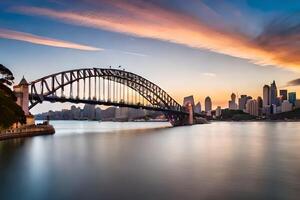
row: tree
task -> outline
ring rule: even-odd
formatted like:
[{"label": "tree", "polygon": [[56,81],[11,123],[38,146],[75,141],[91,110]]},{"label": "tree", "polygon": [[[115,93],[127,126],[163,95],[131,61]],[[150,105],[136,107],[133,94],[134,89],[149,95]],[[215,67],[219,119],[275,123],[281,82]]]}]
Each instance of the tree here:
[{"label": "tree", "polygon": [[9,128],[14,123],[19,122],[22,124],[26,123],[26,118],[24,113],[22,109],[16,102],[17,98],[13,92],[9,87],[13,84],[14,77],[12,72],[7,68],[1,64],[0,65],[0,129],[5,128]]}]

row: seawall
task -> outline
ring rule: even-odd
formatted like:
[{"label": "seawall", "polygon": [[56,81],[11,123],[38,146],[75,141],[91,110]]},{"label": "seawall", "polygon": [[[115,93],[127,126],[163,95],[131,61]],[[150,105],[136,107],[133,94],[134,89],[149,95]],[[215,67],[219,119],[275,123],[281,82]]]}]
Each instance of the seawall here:
[{"label": "seawall", "polygon": [[35,125],[31,126],[14,129],[8,129],[0,132],[0,140],[4,140],[9,139],[27,137],[31,137],[41,135],[50,135],[55,133],[55,130],[53,126],[51,125]]}]

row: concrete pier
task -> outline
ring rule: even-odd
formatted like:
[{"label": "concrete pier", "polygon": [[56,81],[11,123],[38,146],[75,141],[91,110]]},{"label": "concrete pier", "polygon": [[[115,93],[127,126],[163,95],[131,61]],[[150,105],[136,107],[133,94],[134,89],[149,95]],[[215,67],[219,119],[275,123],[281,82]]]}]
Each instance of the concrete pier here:
[{"label": "concrete pier", "polygon": [[27,137],[31,137],[41,135],[50,135],[55,133],[55,130],[53,126],[51,125],[46,125],[42,124],[40,125],[34,125],[26,126],[21,128],[17,128],[4,130],[0,132],[0,141],[2,140],[18,138]]}]

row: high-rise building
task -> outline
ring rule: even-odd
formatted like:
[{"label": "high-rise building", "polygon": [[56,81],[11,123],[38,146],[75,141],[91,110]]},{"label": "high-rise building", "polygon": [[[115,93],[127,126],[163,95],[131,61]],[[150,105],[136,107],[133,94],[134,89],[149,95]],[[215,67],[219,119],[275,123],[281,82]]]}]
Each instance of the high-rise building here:
[{"label": "high-rise building", "polygon": [[263,112],[263,100],[260,96],[258,97],[257,98],[258,108],[258,112],[259,116],[261,116]]},{"label": "high-rise building", "polygon": [[273,114],[277,114],[278,113],[278,109],[276,105],[277,104],[272,104],[271,107],[271,113]]},{"label": "high-rise building", "polygon": [[291,104],[295,105],[296,99],[296,92],[291,92],[289,93],[288,94],[288,100]]},{"label": "high-rise building", "polygon": [[211,111],[212,109],[212,102],[210,97],[209,96],[205,98],[205,112],[207,112],[207,113]]},{"label": "high-rise building", "polygon": [[194,112],[197,113],[201,113],[201,104],[199,101],[195,106]]},{"label": "high-rise building", "polygon": [[287,90],[281,90],[279,91],[280,95],[282,101],[287,100]]},{"label": "high-rise building", "polygon": [[296,109],[300,108],[300,100],[299,99],[295,101],[295,107]]},{"label": "high-rise building", "polygon": [[250,114],[250,115],[257,116],[258,116],[259,112],[258,114],[258,103],[257,101],[252,99],[248,99],[247,103],[246,104],[246,112]]},{"label": "high-rise building", "polygon": [[229,102],[229,109],[232,110],[237,110],[238,106],[236,102],[236,96],[233,92],[231,95],[231,100]]},{"label": "high-rise building", "polygon": [[281,106],[281,112],[285,112],[292,111],[293,106],[292,103],[291,104],[288,100],[284,100]]},{"label": "high-rise building", "polygon": [[279,104],[280,106],[283,102],[284,101],[282,96],[278,96],[277,99],[278,106]]},{"label": "high-rise building", "polygon": [[244,110],[246,107],[247,99],[247,95],[241,95],[241,96],[238,101],[239,105],[239,110]]},{"label": "high-rise building", "polygon": [[277,95],[278,97],[277,88],[275,81],[274,80],[270,87],[269,97],[270,101],[270,105],[278,105],[278,102]]},{"label": "high-rise building", "polygon": [[267,85],[266,84],[263,88],[263,107],[268,107],[266,106],[270,105],[270,98],[269,100],[270,96],[269,95],[270,91],[270,87]]},{"label": "high-rise building", "polygon": [[222,113],[221,107],[219,105],[216,109],[216,115],[215,113],[216,117],[220,117]]},{"label": "high-rise building", "polygon": [[258,108],[263,108],[263,100],[259,95],[257,98],[258,106]]}]

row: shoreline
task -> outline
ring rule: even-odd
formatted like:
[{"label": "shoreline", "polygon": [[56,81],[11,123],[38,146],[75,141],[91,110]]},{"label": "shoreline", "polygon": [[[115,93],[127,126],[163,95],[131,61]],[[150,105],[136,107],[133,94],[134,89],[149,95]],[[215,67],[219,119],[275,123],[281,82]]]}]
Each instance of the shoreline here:
[{"label": "shoreline", "polygon": [[9,139],[22,138],[27,137],[31,137],[43,135],[51,135],[55,134],[55,130],[53,126],[51,125],[35,125],[33,126],[25,127],[14,129],[8,129],[0,132],[0,141]]}]

